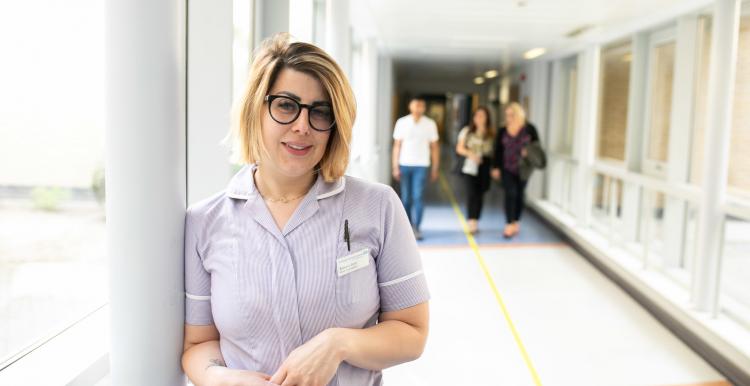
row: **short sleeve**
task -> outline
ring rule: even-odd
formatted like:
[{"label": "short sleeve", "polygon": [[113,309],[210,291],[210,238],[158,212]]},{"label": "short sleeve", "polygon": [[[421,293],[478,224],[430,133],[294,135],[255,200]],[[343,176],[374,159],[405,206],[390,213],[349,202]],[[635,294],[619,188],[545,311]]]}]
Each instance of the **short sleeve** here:
[{"label": "short sleeve", "polygon": [[402,140],[404,137],[404,130],[403,125],[401,120],[399,119],[396,123],[393,134],[393,139],[396,140]]},{"label": "short sleeve", "polygon": [[439,140],[439,137],[436,123],[433,121],[431,121],[430,134],[430,139],[429,137],[430,142],[434,142]]},{"label": "short sleeve", "polygon": [[210,275],[205,269],[198,248],[196,222],[190,209],[188,209],[185,220],[184,251],[185,275],[185,291],[186,295],[185,312],[185,323],[192,325],[208,325],[213,324],[213,320],[211,308],[211,298],[210,287],[211,289]]},{"label": "short sleeve", "polygon": [[377,271],[381,305],[381,312],[401,310],[426,302],[430,297],[425,277],[422,268],[421,259],[413,232],[405,211],[396,193],[391,187],[387,188],[381,201],[381,215],[382,233],[380,238],[381,246],[377,259]]},{"label": "short sleeve", "polygon": [[468,127],[465,127],[459,132],[458,137],[458,141],[464,140],[466,137],[468,133],[469,129]]}]

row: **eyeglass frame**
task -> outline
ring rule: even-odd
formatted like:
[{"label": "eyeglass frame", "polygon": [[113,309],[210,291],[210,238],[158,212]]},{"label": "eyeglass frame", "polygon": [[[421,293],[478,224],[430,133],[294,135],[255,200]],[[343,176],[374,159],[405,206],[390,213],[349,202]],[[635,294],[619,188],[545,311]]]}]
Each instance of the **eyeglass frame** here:
[{"label": "eyeglass frame", "polygon": [[[315,102],[312,104],[304,104],[287,95],[270,94],[265,96],[264,100],[268,105],[269,116],[276,122],[283,125],[290,124],[296,121],[301,114],[303,108],[308,109],[308,123],[313,130],[320,132],[327,132],[332,130],[336,125],[335,116],[330,127],[326,129],[319,129],[314,126],[311,121],[310,114],[311,109],[321,106],[327,106],[332,108],[332,105],[326,102]],[[272,102],[279,98],[283,98],[288,99],[298,105],[298,109],[297,114],[288,122],[283,122],[276,119],[271,111]]]}]

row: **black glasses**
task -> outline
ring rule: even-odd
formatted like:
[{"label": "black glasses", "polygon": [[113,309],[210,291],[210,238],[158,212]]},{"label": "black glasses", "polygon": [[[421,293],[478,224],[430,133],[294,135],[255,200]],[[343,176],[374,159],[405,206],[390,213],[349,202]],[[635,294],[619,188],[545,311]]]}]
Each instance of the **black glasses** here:
[{"label": "black glasses", "polygon": [[311,105],[303,104],[290,97],[282,95],[266,95],[265,100],[268,104],[269,113],[272,119],[278,123],[283,124],[289,124],[295,121],[299,116],[303,108],[308,108],[308,121],[310,125],[314,130],[323,132],[331,130],[335,125],[335,121],[331,105],[325,102],[316,102]]}]

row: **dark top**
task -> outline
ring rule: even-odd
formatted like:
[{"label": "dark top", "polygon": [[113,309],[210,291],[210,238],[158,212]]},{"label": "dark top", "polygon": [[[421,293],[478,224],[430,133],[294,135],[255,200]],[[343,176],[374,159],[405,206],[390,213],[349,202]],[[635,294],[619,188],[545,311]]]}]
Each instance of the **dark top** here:
[{"label": "dark top", "polygon": [[494,149],[494,155],[492,163],[493,168],[499,168],[504,173],[508,172],[517,175],[519,174],[519,168],[521,157],[521,150],[532,142],[539,142],[539,137],[537,131],[533,124],[527,122],[521,129],[515,137],[508,134],[507,127],[501,128],[495,140]]}]

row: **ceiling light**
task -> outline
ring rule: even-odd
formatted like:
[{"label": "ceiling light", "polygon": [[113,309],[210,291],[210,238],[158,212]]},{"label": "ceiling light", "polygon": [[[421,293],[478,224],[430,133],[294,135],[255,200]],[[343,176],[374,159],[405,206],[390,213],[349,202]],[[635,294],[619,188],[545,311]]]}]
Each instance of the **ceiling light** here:
[{"label": "ceiling light", "polygon": [[484,73],[484,74],[486,78],[490,79],[495,77],[498,76],[498,71],[496,70],[489,70]]},{"label": "ceiling light", "polygon": [[528,60],[529,60],[533,59],[542,55],[546,52],[545,48],[538,47],[540,48],[534,48],[527,51],[523,54],[523,57]]},{"label": "ceiling light", "polygon": [[484,79],[483,77],[479,76],[474,78],[474,84],[479,85],[483,84],[485,80]]}]

